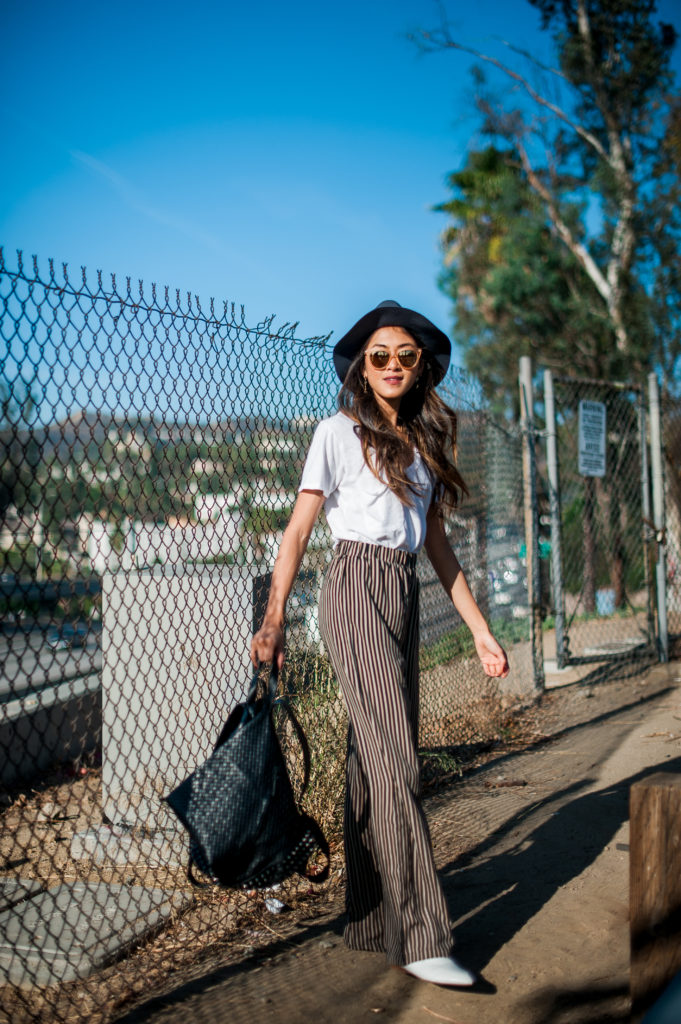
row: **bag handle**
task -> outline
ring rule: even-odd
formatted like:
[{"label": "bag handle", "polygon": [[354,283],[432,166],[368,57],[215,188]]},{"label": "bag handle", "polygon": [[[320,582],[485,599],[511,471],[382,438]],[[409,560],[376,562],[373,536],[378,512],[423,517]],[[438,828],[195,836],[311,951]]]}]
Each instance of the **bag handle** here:
[{"label": "bag handle", "polygon": [[[270,673],[268,695],[272,708],[275,703],[282,707],[293,727],[299,742],[303,757],[304,767],[304,776],[299,798],[301,802],[309,784],[311,765],[311,759],[308,741],[301,725],[286,697],[276,697],[276,691],[278,679],[277,665],[273,661]],[[328,878],[330,867],[330,852],[327,840],[315,819],[308,815],[300,812],[303,819],[309,831],[312,835],[322,855],[326,857],[326,864],[321,871],[313,872],[307,871],[303,873],[308,880],[315,883],[322,883]]]},{"label": "bag handle", "polygon": [[198,889],[211,889],[215,885],[214,881],[202,881],[196,878],[193,870],[194,866],[194,862],[190,854],[187,867],[187,878],[191,885]]},{"label": "bag handle", "polygon": [[304,732],[295,714],[288,701],[284,696],[276,700],[277,705],[282,706],[287,716],[293,727],[299,742],[302,751],[304,767],[304,774],[302,788],[299,796],[301,800],[307,790],[309,783],[311,764],[310,752],[308,742]]},{"label": "bag handle", "polygon": [[[257,669],[254,675],[244,704],[239,706],[242,710],[241,724],[245,723],[248,719],[253,717],[256,711],[256,701],[259,678]],[[271,706],[275,703],[278,683],[278,671],[276,665],[272,662],[267,690],[265,696]],[[223,726],[214,747],[216,751],[227,739],[235,727],[232,712]]]},{"label": "bag handle", "polygon": [[309,830],[316,842],[322,855],[326,857],[326,864],[320,871],[312,872],[307,870],[303,873],[305,878],[316,884],[322,883],[328,879],[331,863],[329,845],[319,825],[314,818],[304,813],[302,816]]},{"label": "bag handle", "polygon": [[[311,759],[309,747],[305,734],[287,698],[283,696],[277,698],[278,678],[278,668],[274,660],[271,664],[267,688],[263,700],[269,704],[269,712],[276,705],[281,706],[292,724],[302,751],[304,770],[303,784],[300,794],[300,800],[304,796],[309,784],[311,765]],[[244,706],[242,724],[255,714],[259,675],[256,669]],[[215,745],[216,750],[223,744],[231,733],[233,728],[232,721],[230,717],[223,726]]]},{"label": "bag handle", "polygon": [[[278,670],[275,660],[271,664],[267,693],[265,699],[269,700],[270,710],[276,705],[281,706],[292,725],[302,751],[304,770],[303,785],[299,796],[301,800],[308,788],[311,768],[311,760],[308,742],[304,732],[286,696],[277,697],[278,675]],[[258,677],[256,672],[249,695],[254,694],[257,688]]]},{"label": "bag handle", "polygon": [[[278,667],[274,660],[271,664],[267,690],[267,694],[271,703],[275,703],[278,684]],[[249,705],[254,703],[255,701],[259,679],[259,665],[254,674],[246,701]]]}]

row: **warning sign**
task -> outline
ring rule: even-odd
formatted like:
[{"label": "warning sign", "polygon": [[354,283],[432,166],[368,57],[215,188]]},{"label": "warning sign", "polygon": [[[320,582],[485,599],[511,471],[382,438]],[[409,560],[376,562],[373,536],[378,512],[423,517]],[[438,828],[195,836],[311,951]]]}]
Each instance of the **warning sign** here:
[{"label": "warning sign", "polygon": [[579,473],[584,476],[597,477],[604,477],[606,469],[606,407],[604,403],[584,400],[579,402]]}]

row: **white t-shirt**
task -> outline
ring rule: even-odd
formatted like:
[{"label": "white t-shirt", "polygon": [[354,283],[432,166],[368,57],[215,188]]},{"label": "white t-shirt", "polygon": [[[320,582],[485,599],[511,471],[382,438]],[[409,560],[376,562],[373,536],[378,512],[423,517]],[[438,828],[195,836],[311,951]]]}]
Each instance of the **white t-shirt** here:
[{"label": "white t-shirt", "polygon": [[325,497],[324,508],[334,543],[344,539],[364,542],[413,552],[419,550],[425,540],[426,518],[433,490],[433,481],[420,455],[415,451],[413,461],[406,474],[421,492],[412,496],[413,506],[405,506],[394,493],[371,472],[364,459],[360,440],[355,431],[355,424],[345,413],[340,412],[320,422],[315,431],[304,468],[299,490],[321,490]]}]

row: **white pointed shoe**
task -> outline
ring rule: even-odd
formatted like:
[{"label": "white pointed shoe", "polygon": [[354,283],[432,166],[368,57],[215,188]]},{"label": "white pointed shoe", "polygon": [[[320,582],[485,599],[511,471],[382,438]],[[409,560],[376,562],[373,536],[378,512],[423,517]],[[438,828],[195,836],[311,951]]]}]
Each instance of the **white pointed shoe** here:
[{"label": "white pointed shoe", "polygon": [[452,957],[436,957],[413,962],[403,966],[404,971],[421,980],[444,986],[472,986],[476,981],[476,976],[464,968]]}]

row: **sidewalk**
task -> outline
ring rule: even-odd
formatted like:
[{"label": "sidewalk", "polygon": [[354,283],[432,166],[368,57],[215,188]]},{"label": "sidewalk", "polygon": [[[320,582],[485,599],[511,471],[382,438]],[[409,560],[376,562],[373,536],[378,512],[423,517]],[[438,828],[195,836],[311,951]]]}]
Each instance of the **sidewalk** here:
[{"label": "sidewalk", "polygon": [[[622,681],[620,702],[599,714],[597,687],[593,697],[595,715],[584,725],[558,724],[555,738],[530,750],[509,754],[477,770],[426,803],[435,852],[455,926],[456,952],[463,963],[481,973],[483,980],[475,991],[441,989],[415,980],[387,966],[382,956],[349,952],[342,944],[342,906],[336,906],[260,952],[248,962],[224,968],[122,1017],[126,1024],[228,1021],[243,1024],[349,1024],[376,1019],[411,1024],[586,1024],[628,1021],[628,799],[631,783],[656,771],[681,772],[681,665],[652,668],[645,676]],[[589,689],[575,686],[574,701],[589,699]]]}]

